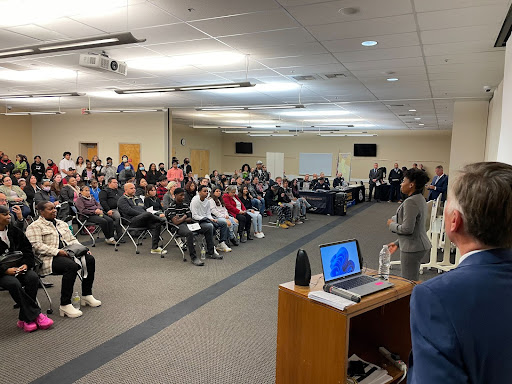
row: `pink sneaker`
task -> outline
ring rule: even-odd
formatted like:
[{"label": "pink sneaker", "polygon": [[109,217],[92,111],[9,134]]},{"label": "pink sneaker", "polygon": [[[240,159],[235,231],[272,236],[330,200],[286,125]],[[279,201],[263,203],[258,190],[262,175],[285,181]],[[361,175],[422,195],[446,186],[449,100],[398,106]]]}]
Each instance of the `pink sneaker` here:
[{"label": "pink sneaker", "polygon": [[26,332],[32,332],[36,330],[37,330],[37,325],[35,322],[27,323],[23,321],[18,321],[17,323],[17,327],[24,330]]},{"label": "pink sneaker", "polygon": [[53,324],[54,322],[44,314],[40,313],[38,317],[37,316],[36,321],[38,328],[39,328],[44,330],[50,328]]}]

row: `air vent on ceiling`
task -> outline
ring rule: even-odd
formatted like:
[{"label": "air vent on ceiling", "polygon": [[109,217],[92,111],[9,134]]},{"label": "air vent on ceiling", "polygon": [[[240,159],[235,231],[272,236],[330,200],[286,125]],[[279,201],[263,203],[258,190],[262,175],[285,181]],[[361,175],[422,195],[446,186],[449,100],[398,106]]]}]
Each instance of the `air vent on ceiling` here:
[{"label": "air vent on ceiling", "polygon": [[319,80],[313,75],[301,75],[297,76],[293,76],[291,77],[298,81],[306,81]]},{"label": "air vent on ceiling", "polygon": [[505,47],[508,40],[512,32],[512,5],[508,12],[496,41],[494,47]]},{"label": "air vent on ceiling", "polygon": [[388,107],[404,107],[404,105],[402,104],[392,104],[388,105]]},{"label": "air vent on ceiling", "polygon": [[326,74],[322,76],[324,76],[328,79],[342,78],[346,78],[347,76],[345,74],[341,73],[342,74]]},{"label": "air vent on ceiling", "polygon": [[402,117],[411,117],[416,115],[413,114],[400,114],[397,116]]}]

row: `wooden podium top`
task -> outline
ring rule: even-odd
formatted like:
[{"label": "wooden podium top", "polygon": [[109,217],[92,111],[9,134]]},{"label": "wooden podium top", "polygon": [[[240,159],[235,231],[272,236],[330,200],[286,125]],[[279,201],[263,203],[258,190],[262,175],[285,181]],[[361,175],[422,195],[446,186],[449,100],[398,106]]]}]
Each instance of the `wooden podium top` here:
[{"label": "wooden podium top", "polygon": [[[370,310],[401,298],[410,295],[416,282],[411,282],[402,278],[390,275],[389,281],[394,284],[393,287],[362,297],[361,302],[346,308],[343,311],[330,307],[334,310],[351,317]],[[293,281],[285,283],[279,285],[279,289],[288,291],[309,300],[308,296],[309,292],[318,291],[322,290],[324,283],[323,274],[319,274],[311,277],[310,287],[296,286]],[[365,274],[372,276],[378,274],[376,270],[366,269]],[[326,305],[319,302],[317,304]]]}]

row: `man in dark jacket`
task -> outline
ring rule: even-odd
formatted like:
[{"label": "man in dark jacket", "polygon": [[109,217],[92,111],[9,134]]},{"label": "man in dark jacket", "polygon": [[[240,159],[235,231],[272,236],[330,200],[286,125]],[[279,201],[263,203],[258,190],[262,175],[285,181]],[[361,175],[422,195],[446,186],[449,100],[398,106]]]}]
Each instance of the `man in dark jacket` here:
[{"label": "man in dark jacket", "polygon": [[368,201],[371,201],[372,197],[372,194],[375,188],[375,192],[374,197],[377,202],[380,202],[380,186],[382,183],[382,174],[380,170],[379,171],[378,163],[374,163],[374,167],[370,170],[369,175],[369,197]]},{"label": "man in dark jacket", "polygon": [[7,170],[10,173],[8,174],[12,174],[14,167],[14,163],[9,159],[8,155],[4,153],[1,160],[0,161],[0,173],[5,174]]},{"label": "man in dark jacket", "polygon": [[152,239],[152,246],[151,253],[165,255],[167,251],[158,246],[159,242],[161,229],[161,225],[165,223],[165,219],[162,219],[145,210],[143,202],[141,199],[135,196],[135,185],[132,183],[126,183],[124,187],[124,194],[118,199],[118,210],[122,217],[130,221],[130,226],[136,228],[146,228],[151,231]]},{"label": "man in dark jacket", "polygon": [[[274,184],[266,191],[265,196],[265,202],[266,208],[276,213],[278,218],[278,223],[281,228],[287,229],[291,226],[287,223],[294,225],[291,221],[292,219],[292,211],[290,207],[282,204],[283,203],[282,199],[285,198],[279,193],[282,188],[278,184]],[[284,196],[284,189],[282,194]]]},{"label": "man in dark jacket", "polygon": [[400,190],[400,185],[402,181],[403,177],[403,174],[401,169],[399,168],[398,163],[394,163],[394,168],[390,171],[388,179],[390,183],[390,187],[389,202],[392,202],[396,200],[400,200],[401,199]]},{"label": "man in dark jacket", "polygon": [[[106,188],[99,192],[99,197],[100,203],[105,213],[109,216],[114,220],[114,225],[116,233],[115,240],[117,241],[123,232],[123,230],[120,224],[120,220],[121,216],[118,210],[118,199],[122,196],[122,192],[118,188],[118,183],[117,179],[112,177],[108,180],[108,184]],[[119,242],[123,243],[126,241],[122,240]]]}]

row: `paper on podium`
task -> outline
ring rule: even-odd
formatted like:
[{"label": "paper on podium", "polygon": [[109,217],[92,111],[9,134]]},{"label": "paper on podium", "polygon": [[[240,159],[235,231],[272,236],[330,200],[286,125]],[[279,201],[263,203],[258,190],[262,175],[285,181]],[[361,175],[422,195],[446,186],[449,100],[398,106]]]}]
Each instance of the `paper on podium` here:
[{"label": "paper on podium", "polygon": [[338,309],[343,310],[347,307],[356,303],[352,301],[336,295],[323,291],[315,291],[309,293],[308,296],[311,299],[328,305]]}]

